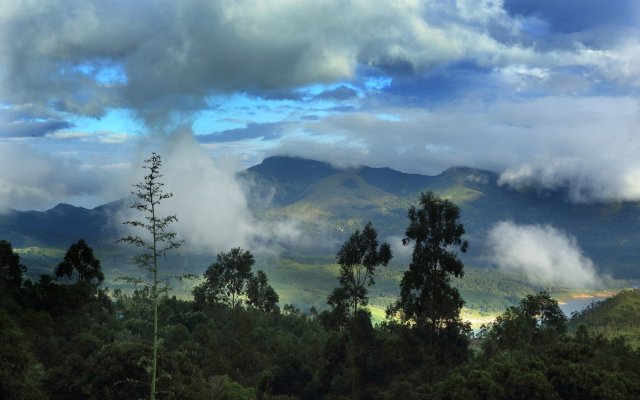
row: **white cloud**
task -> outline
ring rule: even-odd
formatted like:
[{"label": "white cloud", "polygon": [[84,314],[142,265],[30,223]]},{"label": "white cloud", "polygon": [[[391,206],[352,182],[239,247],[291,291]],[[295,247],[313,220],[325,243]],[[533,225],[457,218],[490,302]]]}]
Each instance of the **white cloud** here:
[{"label": "white cloud", "polygon": [[583,255],[581,250],[575,238],[549,225],[518,225],[508,221],[503,221],[496,224],[489,232],[489,253],[494,263],[501,269],[523,273],[532,284],[548,287],[591,288],[601,285],[601,280],[591,259]]},{"label": "white cloud", "polygon": [[636,40],[628,40],[611,48],[599,50],[584,48],[579,55],[580,63],[586,65],[593,65],[601,72],[603,77],[609,80],[616,81],[623,85],[640,86],[640,72],[637,67],[640,62],[640,41]]},{"label": "white cloud", "polygon": [[[633,97],[589,97],[549,96],[513,102],[500,100],[488,104],[474,100],[430,108],[385,108],[328,117],[319,121],[288,125],[279,148],[267,152],[308,157],[330,162],[336,165],[359,164],[381,167],[385,166],[412,173],[436,174],[452,166],[470,166],[502,172],[501,183],[515,187],[532,185],[548,189],[567,188],[573,201],[640,200],[640,133],[638,121],[640,102]],[[393,121],[376,118],[380,113],[397,116]],[[310,136],[306,139],[296,133],[303,130]]]},{"label": "white cloud", "polygon": [[119,144],[134,140],[134,136],[128,133],[118,132],[100,131],[89,133],[90,132],[70,131],[58,131],[53,133],[49,133],[45,135],[47,138],[57,140],[79,140],[85,142],[94,142],[106,144]]},{"label": "white cloud", "polygon": [[122,182],[129,171],[125,168],[110,169],[82,164],[77,158],[66,156],[55,156],[40,152],[29,146],[20,143],[0,142],[0,212],[6,212],[9,208],[28,209],[39,209],[51,207],[57,203],[67,201],[71,198],[79,200],[85,197],[91,197],[98,196],[102,198],[121,192]]},{"label": "white cloud", "polygon": [[158,1],[113,2],[76,0],[62,2],[50,0],[38,2],[27,1],[4,4],[0,12],[0,68],[3,72],[0,89],[5,100],[14,104],[54,105],[58,110],[98,117],[108,108],[131,107],[141,113],[148,123],[171,121],[171,115],[196,110],[205,106],[205,99],[212,94],[239,91],[260,92],[298,87],[319,82],[332,83],[354,78],[360,67],[379,69],[390,74],[418,73],[455,62],[469,62],[488,67],[502,67],[512,64],[530,64],[531,68],[577,63],[574,53],[563,51],[538,52],[533,45],[524,47],[518,39],[522,32],[521,21],[506,14],[500,1],[405,1],[347,2],[336,0],[313,2],[298,0],[264,2],[253,0],[227,2],[162,0]]},{"label": "white cloud", "polygon": [[[154,148],[162,156],[161,177],[165,193],[172,193],[173,197],[163,201],[159,208],[161,215],[177,215],[178,221],[174,226],[179,238],[185,240],[185,247],[198,252],[215,254],[237,246],[251,248],[252,252],[264,251],[263,243],[267,242],[273,245],[280,243],[296,243],[299,236],[297,224],[290,220],[259,222],[250,211],[245,188],[235,174],[243,167],[234,159],[212,159],[203,147],[194,139],[190,130],[183,128],[166,138],[146,144],[145,149]],[[140,216],[127,209],[118,218],[124,220],[138,219]],[[142,181],[143,170],[141,167],[138,176],[132,176],[129,180]]]}]

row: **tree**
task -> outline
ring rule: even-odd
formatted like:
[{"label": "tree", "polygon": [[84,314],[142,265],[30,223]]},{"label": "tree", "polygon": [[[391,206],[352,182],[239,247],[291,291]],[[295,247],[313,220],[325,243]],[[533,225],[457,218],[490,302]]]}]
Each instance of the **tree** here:
[{"label": "tree", "polygon": [[158,258],[164,256],[168,251],[180,247],[182,241],[176,240],[176,233],[167,230],[170,224],[177,221],[175,214],[162,217],[158,216],[158,206],[163,200],[173,197],[172,193],[163,193],[164,183],[159,181],[164,175],[160,174],[161,156],[153,152],[151,157],[145,160],[143,168],[149,170],[148,174],[144,176],[143,181],[132,185],[136,190],[131,193],[137,198],[130,207],[144,214],[143,220],[131,220],[123,223],[134,228],[140,228],[148,233],[145,238],[135,235],[127,235],[119,240],[142,249],[142,253],[134,256],[133,261],[146,272],[152,275],[152,279],[125,277],[121,278],[126,281],[137,285],[142,284],[151,289],[150,295],[153,306],[153,326],[152,349],[151,382],[151,391],[150,398],[155,400],[156,390],[158,331],[158,304],[160,293],[166,291],[169,287],[159,288]]},{"label": "tree", "polygon": [[65,276],[68,278],[74,277],[76,282],[85,282],[93,286],[99,286],[104,280],[104,275],[102,271],[100,261],[94,257],[92,248],[87,245],[83,238],[76,243],[72,244],[67,251],[63,261],[59,263],[55,271],[55,275],[59,278]]},{"label": "tree", "polygon": [[273,287],[269,285],[267,276],[263,271],[259,270],[256,275],[249,278],[246,289],[247,299],[247,304],[268,313],[277,313],[279,309],[278,305],[279,297]]},{"label": "tree", "polygon": [[0,309],[0,399],[35,399],[44,397],[39,392],[37,381],[37,369],[43,367],[36,362],[34,354],[30,350],[30,343],[28,338],[20,328],[11,318],[4,309]]},{"label": "tree", "polygon": [[400,298],[389,310],[389,314],[399,314],[402,321],[412,324],[424,331],[431,337],[450,329],[457,330],[461,325],[459,314],[464,303],[457,289],[450,284],[450,276],[462,277],[464,273],[464,265],[457,255],[456,248],[463,253],[467,251],[468,243],[461,238],[465,232],[462,224],[458,222],[460,215],[460,209],[448,200],[443,200],[431,192],[421,194],[419,201],[420,207],[411,206],[408,211],[409,222],[403,241],[404,246],[414,242],[412,260],[401,281],[400,288]]},{"label": "tree", "polygon": [[20,289],[23,279],[23,275],[26,270],[26,267],[20,263],[20,258],[18,254],[14,252],[11,243],[4,240],[0,240],[0,290],[4,292],[8,291],[15,292]]},{"label": "tree", "polygon": [[520,349],[538,345],[549,345],[566,333],[566,318],[555,299],[551,298],[547,292],[543,291],[533,295],[527,295],[517,307],[510,307],[489,326],[484,326],[481,334],[485,339],[483,345],[486,354],[490,355],[495,352],[513,349]]},{"label": "tree", "polygon": [[209,266],[203,275],[204,281],[193,289],[193,294],[197,303],[226,303],[234,309],[241,305],[246,294],[246,290],[250,279],[253,275],[251,269],[255,261],[253,256],[249,251],[243,250],[239,247],[235,247],[228,252],[220,252],[217,256],[217,261]]},{"label": "tree", "polygon": [[343,299],[347,301],[351,309],[351,314],[354,316],[360,306],[366,306],[368,302],[367,287],[374,285],[375,270],[378,265],[387,265],[392,257],[389,243],[378,244],[377,233],[370,221],[362,231],[356,230],[337,253],[337,260],[340,267],[339,286],[328,298],[329,303],[336,303]]}]

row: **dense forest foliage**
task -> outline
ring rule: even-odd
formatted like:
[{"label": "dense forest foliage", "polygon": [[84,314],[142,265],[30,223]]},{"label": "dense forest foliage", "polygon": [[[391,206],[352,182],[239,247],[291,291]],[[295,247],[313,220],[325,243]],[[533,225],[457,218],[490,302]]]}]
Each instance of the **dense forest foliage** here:
[{"label": "dense forest foliage", "polygon": [[[249,251],[237,248],[219,254],[194,290],[193,300],[179,300],[163,291],[159,299],[157,399],[627,399],[640,398],[640,353],[621,339],[606,339],[583,325],[568,334],[566,319],[555,301],[545,292],[529,295],[475,335],[458,315],[463,302],[449,277],[463,277],[463,266],[453,249],[465,251],[464,232],[453,204],[428,194],[421,196],[421,208],[410,208],[406,242],[415,245],[412,262],[403,278],[399,299],[388,309],[389,319],[374,327],[366,307],[368,288],[375,284],[376,267],[387,263],[392,256],[386,243],[378,243],[375,230],[369,225],[353,234],[337,254],[341,270],[335,291],[328,298],[329,309],[320,313],[314,309],[304,313],[291,304],[281,307],[264,271],[251,271],[255,260]],[[0,240],[0,399],[136,399],[149,397],[153,326],[153,298],[148,286],[128,293],[104,288],[101,266],[88,244],[81,240],[73,244],[55,270],[35,281],[24,278],[26,270],[9,242]]]},{"label": "dense forest foliage", "polygon": [[[611,340],[591,334],[584,326],[567,335],[565,317],[546,293],[527,296],[519,306],[510,308],[494,323],[474,337],[468,332],[441,331],[435,337],[395,319],[374,327],[365,309],[352,313],[343,322],[336,322],[333,311],[302,313],[293,306],[261,308],[243,300],[241,307],[225,301],[184,301],[164,295],[159,306],[160,335],[158,399],[328,399],[349,398],[372,399],[619,399],[640,397],[640,355],[622,340]],[[130,295],[100,287],[99,265],[85,254],[85,261],[62,262],[53,276],[43,276],[36,283],[22,278],[25,269],[7,241],[0,242],[0,265],[2,292],[0,318],[0,399],[135,399],[148,397],[150,360],[151,302],[148,290],[137,290]]]}]

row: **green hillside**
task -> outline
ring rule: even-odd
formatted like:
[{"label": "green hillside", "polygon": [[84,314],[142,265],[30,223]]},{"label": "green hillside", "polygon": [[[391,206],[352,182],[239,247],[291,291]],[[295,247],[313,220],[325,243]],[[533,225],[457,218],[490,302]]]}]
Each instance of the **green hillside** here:
[{"label": "green hillside", "polygon": [[574,314],[569,323],[569,330],[576,331],[580,325],[584,325],[590,333],[597,334],[601,334],[608,338],[623,337],[635,347],[640,347],[640,289],[631,289],[622,291],[616,295],[600,302],[594,303],[583,311],[579,313]]}]

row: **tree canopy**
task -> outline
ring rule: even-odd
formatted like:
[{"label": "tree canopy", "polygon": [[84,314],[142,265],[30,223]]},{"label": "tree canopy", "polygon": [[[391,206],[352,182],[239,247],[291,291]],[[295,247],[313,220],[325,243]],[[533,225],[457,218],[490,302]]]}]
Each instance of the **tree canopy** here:
[{"label": "tree canopy", "polygon": [[458,256],[457,251],[465,253],[469,244],[462,238],[465,232],[463,225],[459,222],[460,208],[448,200],[442,199],[430,191],[419,196],[419,209],[412,205],[408,211],[409,224],[406,230],[403,245],[413,244],[412,260],[400,283],[400,294],[398,302],[389,309],[391,315],[399,315],[402,321],[414,324],[431,335],[435,335],[449,328],[461,327],[462,323],[459,317],[464,302],[457,289],[450,284],[450,276],[460,277],[464,276],[464,265]]},{"label": "tree canopy", "polygon": [[[342,246],[336,256],[340,269],[339,281],[340,285],[329,297],[328,302],[336,309],[351,309],[351,315],[355,314],[360,306],[366,306],[368,302],[368,292],[367,288],[375,283],[375,268],[380,265],[387,265],[392,257],[391,249],[388,243],[378,244],[377,233],[370,221],[361,231],[357,229]],[[347,302],[343,305],[339,303]]]},{"label": "tree canopy", "polygon": [[59,263],[54,273],[58,278],[65,277],[73,279],[77,282],[84,282],[96,286],[100,285],[104,280],[104,274],[102,270],[100,261],[94,256],[92,248],[88,246],[83,238],[70,246],[66,253],[63,261]]},{"label": "tree canopy", "polygon": [[279,312],[278,303],[279,297],[273,288],[269,285],[267,276],[263,271],[259,271],[254,275],[252,270],[255,260],[250,252],[239,247],[235,247],[228,252],[217,253],[216,262],[211,264],[203,274],[203,281],[193,289],[194,300],[199,304],[208,304],[221,303],[226,304],[233,309],[237,309],[244,303],[266,312]]},{"label": "tree canopy", "polygon": [[26,267],[20,263],[20,257],[13,249],[11,243],[5,240],[0,240],[0,290],[5,291],[10,290],[15,291],[21,286],[23,279],[23,275],[26,270]]}]

